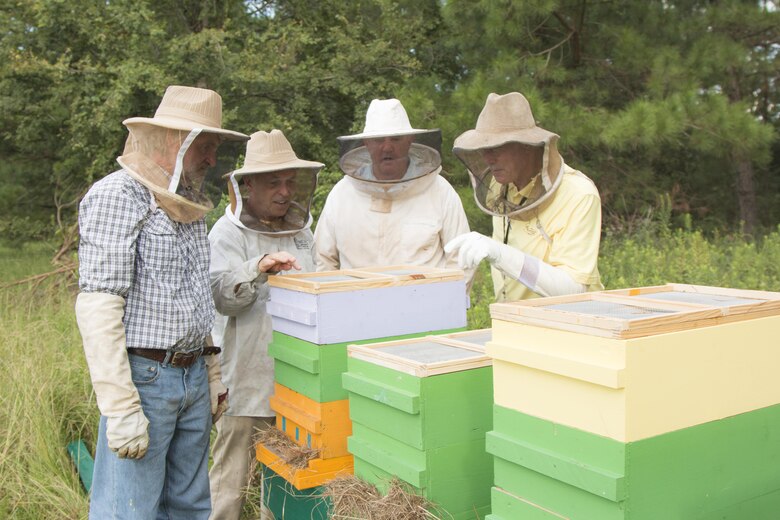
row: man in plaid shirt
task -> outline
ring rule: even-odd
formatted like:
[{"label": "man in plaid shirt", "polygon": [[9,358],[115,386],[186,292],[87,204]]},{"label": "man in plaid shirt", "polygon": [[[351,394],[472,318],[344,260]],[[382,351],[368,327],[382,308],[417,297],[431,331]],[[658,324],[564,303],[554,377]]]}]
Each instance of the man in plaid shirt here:
[{"label": "man in plaid shirt", "polygon": [[117,159],[122,168],[95,183],[80,204],[79,286],[76,313],[98,406],[101,412],[90,509],[90,519],[126,518],[131,519],[177,518],[207,519],[211,510],[207,472],[209,436],[212,423],[226,406],[227,393],[213,355],[219,350],[205,345],[216,314],[209,286],[209,245],[203,218],[220,196],[217,152],[223,141],[244,141],[247,135],[221,129],[221,99],[215,91],[173,85],[168,88],[153,118],[125,119],[129,134],[123,154]]}]

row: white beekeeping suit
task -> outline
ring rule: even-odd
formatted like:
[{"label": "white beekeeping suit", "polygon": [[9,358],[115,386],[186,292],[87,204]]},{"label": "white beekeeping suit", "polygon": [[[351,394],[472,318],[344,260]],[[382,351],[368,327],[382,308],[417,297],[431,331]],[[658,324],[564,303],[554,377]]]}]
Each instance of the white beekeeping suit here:
[{"label": "white beekeeping suit", "polygon": [[449,240],[468,231],[468,223],[459,196],[441,175],[440,130],[413,129],[401,103],[397,99],[375,100],[370,103],[363,133],[340,137],[341,152],[340,167],[346,176],[334,186],[327,199],[315,232],[317,270],[343,269],[380,265],[407,264],[457,268],[457,256],[445,253],[444,246]]},{"label": "white beekeeping suit", "polygon": [[312,221],[309,209],[321,163],[298,159],[289,143],[280,130],[253,133],[247,147],[246,159],[242,168],[233,172],[228,179],[231,203],[209,233],[211,249],[210,281],[217,314],[212,335],[216,344],[223,347],[220,357],[223,379],[230,390],[229,407],[217,425],[218,434],[213,447],[214,462],[210,474],[213,508],[212,519],[239,518],[249,480],[254,430],[270,426],[274,413],[268,402],[274,391],[274,363],[267,350],[272,337],[272,321],[266,310],[269,295],[268,276],[278,270],[293,267],[306,271],[314,271]]}]

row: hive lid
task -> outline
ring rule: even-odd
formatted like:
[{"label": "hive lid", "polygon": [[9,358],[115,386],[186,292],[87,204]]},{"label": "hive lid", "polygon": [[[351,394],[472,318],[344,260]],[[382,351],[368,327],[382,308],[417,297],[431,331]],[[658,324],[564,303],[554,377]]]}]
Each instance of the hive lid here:
[{"label": "hive lid", "polygon": [[[463,333],[440,336],[427,336],[419,338],[378,343],[348,346],[348,356],[419,377],[424,377],[483,367],[492,365],[492,359],[485,354],[484,345],[472,343],[453,337]],[[480,334],[483,338],[487,329],[467,332]],[[476,338],[478,334],[470,334]]]},{"label": "hive lid", "polygon": [[519,302],[491,304],[491,318],[496,319],[614,338],[626,339],[666,333],[767,316],[780,315],[780,293],[679,284],[666,285],[599,292],[548,298],[541,298]]},{"label": "hive lid", "polygon": [[316,294],[339,292],[398,286],[424,284],[438,282],[465,280],[465,273],[458,269],[448,269],[423,266],[403,265],[372,267],[366,268],[290,274],[272,276],[268,278],[269,286]]}]

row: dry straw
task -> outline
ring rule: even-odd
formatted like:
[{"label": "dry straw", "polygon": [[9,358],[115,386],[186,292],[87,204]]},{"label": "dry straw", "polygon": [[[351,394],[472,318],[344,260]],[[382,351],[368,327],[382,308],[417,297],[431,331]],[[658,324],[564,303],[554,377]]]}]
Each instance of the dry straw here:
[{"label": "dry straw", "polygon": [[274,453],[286,464],[294,469],[303,469],[307,467],[310,460],[316,458],[319,454],[319,450],[297,444],[288,437],[284,432],[272,427],[257,431],[255,436],[255,440]]},{"label": "dry straw", "polygon": [[387,493],[383,495],[376,487],[352,475],[345,475],[337,477],[323,485],[323,495],[330,503],[330,518],[338,520],[451,520],[451,516],[437,509],[435,505],[424,498],[409,491],[407,486],[396,478],[389,482]]}]

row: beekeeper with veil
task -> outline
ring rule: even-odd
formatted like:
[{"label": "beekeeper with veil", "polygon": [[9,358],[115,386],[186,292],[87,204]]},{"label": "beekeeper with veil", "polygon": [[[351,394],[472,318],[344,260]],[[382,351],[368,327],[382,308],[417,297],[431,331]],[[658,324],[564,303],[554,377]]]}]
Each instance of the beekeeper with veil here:
[{"label": "beekeeper with veil", "polygon": [[222,98],[212,90],[182,86],[168,87],[153,117],[134,117],[123,121],[129,132],[124,151],[117,161],[121,168],[96,182],[80,202],[79,291],[75,311],[101,418],[98,434],[89,515],[91,519],[208,518],[211,509],[207,470],[210,430],[227,393],[214,355],[218,350],[207,341],[216,314],[209,285],[209,248],[204,217],[221,195],[221,175],[236,163],[236,152],[248,136],[222,128]]}]

